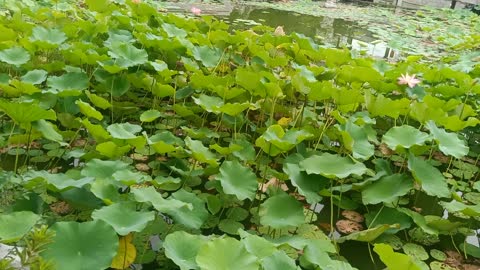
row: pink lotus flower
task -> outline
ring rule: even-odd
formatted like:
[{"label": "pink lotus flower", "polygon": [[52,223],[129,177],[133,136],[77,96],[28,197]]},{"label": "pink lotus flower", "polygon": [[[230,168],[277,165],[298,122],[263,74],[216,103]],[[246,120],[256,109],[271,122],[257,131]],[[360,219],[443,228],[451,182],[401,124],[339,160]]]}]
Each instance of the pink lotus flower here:
[{"label": "pink lotus flower", "polygon": [[137,4],[141,3],[141,0],[132,0],[132,3]]},{"label": "pink lotus flower", "polygon": [[190,11],[195,15],[197,16],[201,15],[201,11],[202,13],[201,9],[200,9],[196,7],[192,7]]},{"label": "pink lotus flower", "polygon": [[403,85],[408,85],[408,87],[412,88],[414,87],[421,82],[420,80],[415,78],[416,75],[414,74],[410,76],[407,72],[406,75],[403,75],[402,73],[401,77],[398,78],[398,84]]}]

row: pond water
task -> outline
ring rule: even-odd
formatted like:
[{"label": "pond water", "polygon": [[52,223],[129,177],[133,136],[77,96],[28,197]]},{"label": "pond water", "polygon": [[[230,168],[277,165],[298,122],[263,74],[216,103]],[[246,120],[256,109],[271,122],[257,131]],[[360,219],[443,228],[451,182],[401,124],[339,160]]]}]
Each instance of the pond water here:
[{"label": "pond water", "polygon": [[256,25],[266,25],[275,28],[281,25],[287,34],[296,32],[315,39],[319,43],[333,47],[347,47],[355,51],[365,53],[371,56],[396,60],[399,56],[398,52],[387,47],[385,43],[379,41],[374,37],[373,33],[353,22],[341,19],[336,19],[323,16],[313,16],[287,11],[248,5],[249,4],[228,5],[206,4],[165,3],[165,7],[172,12],[188,12],[192,6],[198,7],[202,10],[202,14],[211,14],[220,18],[231,25],[233,29],[248,29]]}]

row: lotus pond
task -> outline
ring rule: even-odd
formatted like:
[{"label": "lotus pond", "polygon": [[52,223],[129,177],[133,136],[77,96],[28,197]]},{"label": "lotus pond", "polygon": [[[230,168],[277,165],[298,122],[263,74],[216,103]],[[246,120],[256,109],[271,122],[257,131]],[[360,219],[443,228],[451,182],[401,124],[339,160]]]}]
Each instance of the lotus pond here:
[{"label": "lotus pond", "polygon": [[[0,243],[11,248],[0,259],[0,269],[204,269],[208,270],[379,269],[402,270],[479,269],[480,250],[473,241],[480,226],[479,133],[480,65],[477,58],[479,35],[473,33],[456,45],[438,40],[438,47],[449,48],[449,53],[430,55],[399,48],[403,56],[394,62],[335,46],[335,30],[366,37],[380,32],[356,29],[354,24],[341,19],[339,28],[310,32],[284,24],[286,32],[274,28],[282,22],[270,18],[271,10],[255,9],[225,18],[169,13],[157,2],[125,0],[86,0],[74,5],[68,1],[4,1],[0,9],[0,214]],[[472,14],[440,11],[457,18],[455,24],[477,24]],[[233,25],[257,20],[261,25]],[[311,17],[304,17],[299,25],[309,25]],[[433,26],[436,20],[423,16]],[[287,20],[292,13],[280,13]]]}]

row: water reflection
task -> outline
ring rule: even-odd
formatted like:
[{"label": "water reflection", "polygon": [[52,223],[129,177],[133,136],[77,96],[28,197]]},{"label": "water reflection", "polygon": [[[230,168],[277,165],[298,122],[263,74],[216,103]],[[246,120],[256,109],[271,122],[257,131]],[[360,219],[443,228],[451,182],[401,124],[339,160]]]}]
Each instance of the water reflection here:
[{"label": "water reflection", "polygon": [[371,32],[363,28],[352,22],[341,19],[337,19],[326,17],[320,17],[301,14],[289,11],[285,11],[266,8],[262,8],[245,5],[234,6],[234,8],[229,16],[222,16],[222,18],[230,23],[237,29],[246,29],[256,24],[264,24],[272,27],[283,26],[286,33],[296,32],[311,37],[316,37],[323,43],[335,47],[348,47],[353,50],[365,53],[374,57],[393,59],[394,60],[398,58],[398,53],[387,46],[382,42],[378,42]]}]

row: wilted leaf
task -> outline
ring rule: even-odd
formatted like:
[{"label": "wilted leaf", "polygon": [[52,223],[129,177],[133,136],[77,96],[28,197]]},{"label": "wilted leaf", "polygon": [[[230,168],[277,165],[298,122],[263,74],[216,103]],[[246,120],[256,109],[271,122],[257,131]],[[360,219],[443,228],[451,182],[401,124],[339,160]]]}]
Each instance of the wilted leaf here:
[{"label": "wilted leaf", "polygon": [[129,234],[124,236],[120,237],[119,241],[119,245],[117,253],[117,255],[113,258],[112,263],[110,267],[116,269],[127,269],[135,260],[137,252],[135,247],[132,243],[133,238],[132,234]]}]

